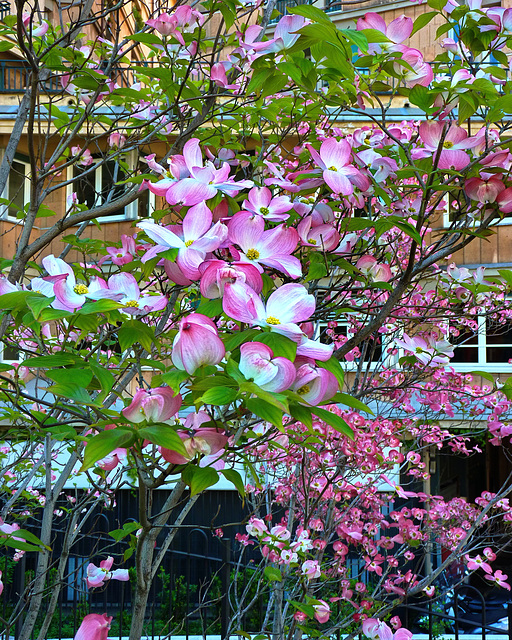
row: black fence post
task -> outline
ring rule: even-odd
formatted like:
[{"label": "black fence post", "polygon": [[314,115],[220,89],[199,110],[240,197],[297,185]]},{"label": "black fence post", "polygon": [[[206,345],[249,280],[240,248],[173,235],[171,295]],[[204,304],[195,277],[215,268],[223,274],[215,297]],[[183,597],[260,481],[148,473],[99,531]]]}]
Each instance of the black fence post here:
[{"label": "black fence post", "polygon": [[507,605],[508,626],[508,634],[509,640],[512,640],[512,602],[509,601]]},{"label": "black fence post", "polygon": [[222,540],[222,558],[221,577],[222,591],[221,614],[221,636],[222,640],[226,640],[228,634],[230,614],[229,595],[229,590],[231,579],[231,543],[230,539],[224,538]]},{"label": "black fence post", "polygon": [[[24,594],[25,586],[26,558],[26,554],[24,554],[21,559],[16,565],[14,574],[15,594],[21,603]],[[16,618],[14,633],[17,639],[20,635],[24,620],[24,616],[21,614]]]}]

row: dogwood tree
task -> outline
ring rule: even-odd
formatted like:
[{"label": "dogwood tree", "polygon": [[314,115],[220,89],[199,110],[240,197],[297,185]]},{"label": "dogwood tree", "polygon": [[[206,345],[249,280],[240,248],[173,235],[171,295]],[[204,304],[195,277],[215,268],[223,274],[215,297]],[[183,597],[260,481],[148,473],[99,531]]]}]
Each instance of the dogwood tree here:
[{"label": "dogwood tree", "polygon": [[[255,509],[239,542],[262,547],[262,566],[253,579],[270,596],[261,632],[276,638],[329,634],[341,629],[375,638],[391,633],[383,621],[406,596],[431,592],[437,576],[457,558],[484,574],[489,583],[510,588],[504,573],[493,565],[501,540],[483,546],[479,535],[510,522],[509,485],[472,503],[429,495],[424,449],[447,447],[464,456],[478,449],[466,436],[474,426],[496,447],[509,437],[510,385],[457,373],[449,366],[457,342],[478,332],[481,316],[503,327],[511,315],[507,294],[512,274],[467,270],[450,263],[453,255],[492,232],[490,228],[511,211],[508,115],[512,110],[506,77],[510,10],[478,8],[429,0],[430,11],[414,21],[404,16],[387,25],[379,15],[368,12],[353,29],[339,29],[316,6],[296,6],[268,32],[272,8],[209,0],[193,6],[178,2],[149,17],[136,14],[109,39],[93,33],[92,24],[119,18],[120,5],[96,14],[94,4],[51,25],[36,6],[22,3],[1,27],[6,49],[15,43],[27,65],[28,88],[0,172],[5,187],[20,143],[28,149],[30,198],[23,208],[12,192],[3,203],[16,244],[15,256],[4,256],[0,286],[4,353],[16,350],[18,363],[2,363],[1,398],[10,444],[4,449],[2,541],[17,554],[37,550],[36,571],[5,627],[19,623],[21,640],[32,637],[40,616],[39,638],[44,638],[57,607],[68,558],[97,502],[115,500],[116,491],[130,483],[138,491],[138,519],[112,535],[129,542],[135,562],[130,640],[141,639],[150,589],[168,548],[199,494],[225,476]],[[64,548],[54,557],[52,528],[59,498],[75,473],[87,474],[91,487],[68,510]],[[146,214],[115,241],[83,236],[91,221],[105,227],[108,217],[139,201]],[[459,40],[443,39],[434,63],[405,43],[431,20],[438,20],[440,37],[454,28]],[[101,563],[87,565],[87,589],[109,588],[110,580],[129,580],[128,572],[107,553]],[[106,639],[111,620],[109,613],[86,615],[75,639]],[[233,631],[242,629],[244,614],[254,603],[253,590],[231,592]],[[399,95],[418,108],[415,122],[394,122],[387,113]],[[445,561],[429,573],[412,562],[429,556],[437,544],[446,548]],[[154,507],[153,493],[166,484],[172,487],[161,510]],[[362,558],[359,569],[348,569],[351,552]],[[392,509],[389,502],[398,497],[415,503]],[[343,128],[355,116],[368,124]]]}]

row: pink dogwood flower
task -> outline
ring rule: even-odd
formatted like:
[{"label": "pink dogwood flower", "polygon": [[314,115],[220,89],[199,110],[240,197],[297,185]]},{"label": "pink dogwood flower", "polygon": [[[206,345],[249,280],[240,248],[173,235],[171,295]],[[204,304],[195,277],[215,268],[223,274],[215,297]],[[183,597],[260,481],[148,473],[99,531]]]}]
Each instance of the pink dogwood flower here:
[{"label": "pink dogwood flower", "polygon": [[122,266],[132,261],[136,254],[136,243],[134,237],[122,233],[121,238],[122,248],[114,247],[107,247],[107,255],[100,260],[100,266],[110,257],[112,263],[118,266]]},{"label": "pink dogwood flower", "polygon": [[315,224],[315,217],[311,215],[303,218],[296,228],[299,235],[302,245],[317,249],[324,251],[332,251],[337,247],[340,241],[340,236],[338,231],[330,224]]},{"label": "pink dogwood flower", "polygon": [[279,196],[273,197],[271,191],[266,187],[255,187],[249,191],[247,199],[242,204],[242,209],[256,215],[258,215],[272,222],[280,222],[289,218],[288,212],[293,208],[293,204],[288,196]]},{"label": "pink dogwood flower", "polygon": [[463,128],[453,124],[449,126],[445,123],[441,121],[425,121],[421,123],[419,130],[419,136],[424,145],[424,150],[419,149],[413,153],[413,157],[420,157],[437,156],[438,150],[442,140],[442,149],[439,155],[438,167],[441,169],[449,169],[462,170],[470,161],[470,156],[464,151],[475,146],[479,141],[474,137],[469,139],[467,133]]},{"label": "pink dogwood flower", "polygon": [[173,390],[168,387],[158,387],[150,390],[138,389],[130,405],[122,410],[124,417],[131,422],[137,424],[144,421],[153,422],[165,422],[175,415],[180,408],[182,403],[182,398],[180,394],[175,395]]},{"label": "pink dogwood flower", "polygon": [[113,563],[113,557],[109,556],[107,560],[101,561],[99,567],[92,563],[88,563],[86,581],[88,588],[92,588],[102,586],[104,585],[105,581],[110,580],[129,581],[129,575],[128,570],[120,569],[112,571],[111,570]]},{"label": "pink dogwood flower", "polygon": [[314,560],[307,560],[303,562],[301,567],[302,575],[304,575],[308,581],[321,576],[321,570],[318,561]]},{"label": "pink dogwood flower", "polygon": [[245,284],[237,282],[235,283],[226,283],[223,301],[223,308],[226,314],[231,318],[238,321],[267,328],[291,338],[296,342],[300,342],[304,335],[297,323],[308,320],[315,311],[315,297],[309,294],[304,286],[291,283],[283,285],[270,295],[265,305],[259,296]]},{"label": "pink dogwood flower", "polygon": [[112,617],[105,614],[100,615],[98,614],[87,614],[84,618],[73,640],[108,640],[108,633],[112,619]]},{"label": "pink dogwood flower", "polygon": [[321,367],[317,367],[313,361],[301,357],[297,357],[295,363],[297,367],[297,371],[295,380],[292,386],[292,390],[300,396],[305,403],[312,405],[316,405],[324,403],[335,395],[339,387],[337,379],[332,373]]},{"label": "pink dogwood flower", "polygon": [[162,295],[157,295],[141,294],[137,281],[131,273],[121,272],[112,275],[108,281],[108,289],[118,296],[116,299],[119,303],[124,305],[124,312],[131,315],[141,315],[164,309],[167,303],[167,297]]},{"label": "pink dogwood flower", "polygon": [[201,26],[204,22],[206,18],[202,13],[194,9],[188,5],[181,5],[175,9],[173,14],[163,13],[156,17],[158,18],[146,20],[146,24],[154,28],[161,34],[165,36],[173,36],[181,45],[185,46],[185,41],[181,32],[192,32],[197,26]]},{"label": "pink dogwood flower", "polygon": [[242,262],[227,263],[221,260],[210,260],[200,265],[201,278],[200,287],[201,293],[205,298],[214,299],[223,297],[225,284],[228,282],[232,283],[238,281],[245,283],[257,293],[260,293],[263,287],[263,282],[259,270],[253,265],[248,263]]},{"label": "pink dogwood flower", "polygon": [[219,221],[212,226],[213,215],[210,209],[202,202],[190,208],[184,218],[182,225],[174,225],[167,227],[155,224],[149,221],[141,221],[138,225],[157,245],[153,247],[143,256],[142,261],[145,262],[162,252],[172,248],[178,248],[177,264],[185,276],[191,280],[195,280],[201,277],[197,267],[204,262],[207,253],[214,251],[223,243],[227,236],[227,227]]},{"label": "pink dogwood flower", "polygon": [[204,167],[198,138],[193,138],[184,145],[183,152],[183,157],[189,176],[173,182],[166,191],[165,196],[168,203],[173,205],[180,204],[187,206],[192,206],[214,197],[219,191],[228,195],[235,196],[243,189],[252,187],[254,183],[250,180],[244,180],[237,182],[230,176],[231,166],[226,162],[218,169],[209,160]]},{"label": "pink dogwood flower", "polygon": [[161,447],[159,449],[162,456],[166,461],[172,464],[186,464],[192,460],[198,455],[202,457],[199,462],[199,467],[212,467],[218,470],[224,468],[225,464],[222,458],[226,445],[228,441],[228,437],[218,429],[205,427],[204,429],[200,425],[206,422],[210,422],[210,417],[204,410],[193,414],[189,414],[185,420],[184,426],[188,430],[180,430],[178,433],[188,454],[185,456],[172,450]]},{"label": "pink dogwood flower", "polygon": [[471,199],[485,204],[495,202],[500,194],[505,190],[505,186],[499,175],[481,173],[479,177],[474,177],[469,179],[465,182],[464,189],[466,193]]},{"label": "pink dogwood flower", "polygon": [[498,586],[510,591],[512,587],[506,581],[508,576],[501,571],[502,570],[497,570],[494,575],[486,574],[485,578],[493,582]]},{"label": "pink dogwood flower", "polygon": [[379,14],[372,12],[368,12],[363,17],[358,19],[356,26],[357,30],[370,29],[382,32],[390,42],[388,43],[370,44],[369,53],[374,54],[387,50],[393,50],[393,45],[400,44],[409,38],[412,32],[413,26],[413,19],[404,15],[400,16],[392,21],[387,25],[383,17]]},{"label": "pink dogwood flower", "polygon": [[408,65],[406,66],[397,61],[393,63],[394,69],[403,79],[406,87],[411,88],[416,85],[427,86],[432,82],[434,76],[432,68],[428,63],[424,61],[423,57],[420,51],[406,47],[402,45],[397,45],[394,49],[402,52],[402,57],[399,59]]},{"label": "pink dogwood flower", "polygon": [[380,263],[372,256],[364,255],[357,261],[356,266],[363,274],[375,281],[387,282],[392,278],[392,273],[388,264]]},{"label": "pink dogwood flower", "polygon": [[225,354],[225,347],[218,335],[217,327],[211,319],[201,314],[193,313],[180,320],[178,333],[174,339],[171,358],[174,364],[178,369],[186,371],[192,375],[200,366],[218,364],[223,358]]},{"label": "pink dogwood flower", "polygon": [[240,371],[245,378],[252,381],[265,391],[279,392],[288,389],[295,379],[296,375],[295,367],[291,361],[283,357],[274,357],[272,349],[263,343],[255,342],[249,342],[241,345],[240,350],[241,354],[239,367]]},{"label": "pink dogwood flower", "polygon": [[328,603],[323,600],[319,600],[317,604],[312,604],[315,611],[314,616],[317,621],[322,624],[328,621],[331,613],[330,607]]},{"label": "pink dogwood flower", "polygon": [[36,26],[33,22],[33,15],[29,12],[23,12],[22,17],[23,26],[28,30],[30,26],[30,33],[32,37],[40,37],[44,36],[47,32],[49,28],[49,24],[46,22],[41,22]]},{"label": "pink dogwood flower", "polygon": [[279,270],[292,278],[299,278],[302,274],[301,264],[298,259],[290,255],[298,245],[298,235],[295,229],[281,225],[269,230],[265,230],[265,221],[261,216],[240,210],[230,221],[228,227],[228,236],[230,241],[241,248],[239,260],[255,265],[262,274],[264,271],[262,265]]},{"label": "pink dogwood flower", "polygon": [[488,574],[492,574],[492,567],[486,562],[482,559],[480,554],[473,558],[467,555],[465,557],[467,564],[467,568],[472,571],[478,569],[482,569]]},{"label": "pink dogwood flower", "polygon": [[335,194],[339,194],[347,196],[354,192],[354,186],[362,191],[366,191],[370,186],[370,180],[365,176],[354,166],[350,164],[352,153],[352,149],[349,143],[345,140],[338,141],[333,138],[329,138],[323,141],[318,152],[309,144],[307,146],[315,163],[322,169],[324,181],[332,190]]}]

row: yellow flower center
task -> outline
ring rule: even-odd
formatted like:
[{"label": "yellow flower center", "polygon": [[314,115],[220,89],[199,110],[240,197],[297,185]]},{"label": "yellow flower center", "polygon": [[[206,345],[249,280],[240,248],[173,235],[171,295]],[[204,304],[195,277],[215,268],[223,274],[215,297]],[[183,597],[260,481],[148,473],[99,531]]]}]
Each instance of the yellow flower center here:
[{"label": "yellow flower center", "polygon": [[311,245],[316,245],[317,243],[316,239],[312,238],[311,237],[308,241],[308,243],[313,244]]},{"label": "yellow flower center", "polygon": [[137,301],[135,300],[130,300],[125,303],[125,305],[126,307],[139,308],[139,305]]},{"label": "yellow flower center", "polygon": [[416,347],[415,352],[418,353],[423,353],[423,349],[420,347]]},{"label": "yellow flower center", "polygon": [[185,242],[185,246],[188,247],[192,245],[194,241],[192,240],[188,240]]},{"label": "yellow flower center", "polygon": [[77,284],[73,289],[73,290],[76,294],[83,295],[87,294],[88,292],[88,287],[83,284]]},{"label": "yellow flower center", "polygon": [[269,209],[265,207],[261,207],[260,209],[260,213],[264,215],[267,215],[269,213]]},{"label": "yellow flower center", "polygon": [[447,149],[449,149],[453,147],[454,145],[455,144],[451,141],[445,140],[443,144],[443,147]]},{"label": "yellow flower center", "polygon": [[310,387],[307,385],[305,385],[301,387],[296,391],[297,394],[302,396],[303,395],[307,394],[310,390]]},{"label": "yellow flower center", "polygon": [[333,166],[332,166],[327,169],[331,171],[337,172],[337,168]]},{"label": "yellow flower center", "polygon": [[268,316],[266,320],[267,324],[274,325],[279,325],[281,324],[280,320],[272,316]]},{"label": "yellow flower center", "polygon": [[123,255],[122,253],[118,253],[117,255],[116,253],[116,257],[120,258],[124,256]]},{"label": "yellow flower center", "polygon": [[256,260],[258,259],[260,255],[258,251],[256,249],[252,248],[246,252],[246,255],[249,260]]}]

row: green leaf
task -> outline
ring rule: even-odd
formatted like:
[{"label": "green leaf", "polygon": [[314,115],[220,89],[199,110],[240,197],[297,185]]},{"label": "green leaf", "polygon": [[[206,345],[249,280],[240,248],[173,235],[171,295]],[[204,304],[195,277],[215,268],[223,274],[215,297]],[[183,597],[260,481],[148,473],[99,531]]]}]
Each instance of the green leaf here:
[{"label": "green leaf", "polygon": [[92,370],[81,368],[70,368],[66,369],[55,369],[48,371],[46,375],[53,381],[58,383],[76,385],[85,389],[91,383],[93,375]]},{"label": "green leaf", "polygon": [[236,381],[232,378],[227,376],[219,375],[211,376],[196,381],[192,386],[192,390],[204,391],[213,387],[217,387],[221,386],[228,387],[238,387]]},{"label": "green leaf", "polygon": [[117,529],[109,532],[108,536],[109,535],[117,542],[123,539],[127,536],[135,532],[141,528],[140,524],[136,522],[128,522],[124,524],[122,529]]},{"label": "green leaf", "polygon": [[306,426],[310,429],[312,428],[312,410],[308,407],[298,404],[290,405],[290,415],[296,420],[300,422]]},{"label": "green leaf", "polygon": [[189,375],[186,371],[176,370],[172,370],[167,373],[154,375],[152,379],[152,386],[155,387],[159,386],[163,383],[167,384],[175,392],[179,391],[181,385],[184,381],[188,379]]},{"label": "green leaf", "polygon": [[96,301],[86,302],[78,311],[77,309],[77,314],[82,315],[86,315],[102,313],[123,308],[123,305],[113,300],[105,299],[101,299]]},{"label": "green leaf", "polygon": [[362,412],[367,413],[374,415],[373,411],[364,403],[358,399],[344,393],[337,393],[336,396],[336,404],[341,403],[347,406]]},{"label": "green leaf", "polygon": [[23,529],[19,529],[14,533],[15,537],[19,537],[28,542],[43,548],[50,549],[50,547],[46,546],[38,537],[31,532]]},{"label": "green leaf", "polygon": [[418,16],[414,22],[413,31],[412,29],[411,36],[417,32],[422,29],[434,19],[438,14],[435,10],[434,12],[429,12],[423,13]]},{"label": "green leaf", "polygon": [[41,312],[51,304],[55,298],[50,296],[50,298],[40,295],[34,295],[26,298],[27,305],[33,313],[35,319],[38,320],[41,314]]},{"label": "green leaf", "polygon": [[361,31],[353,29],[340,29],[340,31],[347,39],[350,43],[356,46],[364,53],[368,52],[368,45],[369,41],[365,34]]},{"label": "green leaf", "polygon": [[142,43],[151,45],[152,44],[162,45],[162,39],[154,34],[150,33],[137,33],[127,37],[127,39]]},{"label": "green leaf", "polygon": [[93,405],[95,404],[85,389],[77,386],[73,383],[59,383],[48,387],[47,386],[47,391],[57,396],[63,397],[74,401],[77,403],[87,405]]},{"label": "green leaf", "polygon": [[24,365],[30,368],[48,368],[71,365],[81,361],[82,359],[76,356],[70,354],[62,353],[60,354],[34,357],[24,360]]},{"label": "green leaf", "polygon": [[251,329],[239,332],[238,332],[224,336],[222,338],[226,351],[232,351],[237,348],[241,344],[253,340],[257,336],[261,336],[261,331],[257,329]]},{"label": "green leaf", "polygon": [[295,360],[297,348],[297,344],[293,341],[285,336],[275,332],[267,332],[259,334],[256,341],[265,344],[271,348],[275,357],[283,357],[293,362]]},{"label": "green leaf", "polygon": [[229,404],[235,400],[238,394],[238,391],[234,389],[221,386],[217,386],[207,390],[202,396],[201,399],[203,403],[217,406]]},{"label": "green leaf", "polygon": [[211,318],[222,315],[223,311],[222,303],[222,299],[218,298],[210,300],[203,298],[198,308],[197,307],[197,312]]},{"label": "green leaf", "polygon": [[134,434],[132,430],[128,430],[117,426],[117,428],[104,431],[90,439],[85,447],[84,460],[83,464],[80,470],[82,472],[90,468],[98,461],[105,457],[116,448],[127,448],[134,442]]},{"label": "green leaf", "polygon": [[148,351],[150,351],[153,343],[154,335],[154,330],[150,327],[138,320],[130,320],[132,321],[125,322],[118,332],[119,343],[123,351],[130,349],[136,342],[140,343],[142,347]]},{"label": "green leaf", "polygon": [[220,471],[226,479],[233,484],[242,498],[245,497],[245,486],[242,478],[239,472],[234,469],[224,469]]},{"label": "green leaf", "polygon": [[343,387],[344,381],[344,371],[339,362],[333,355],[331,358],[324,362],[316,361],[318,367],[324,368],[329,371],[335,376],[338,381],[340,389]]},{"label": "green leaf", "polygon": [[291,6],[287,7],[287,13],[289,14],[302,16],[314,22],[318,22],[327,24],[333,26],[330,20],[324,11],[312,5],[303,4],[305,5]]},{"label": "green leaf", "polygon": [[311,262],[308,272],[308,274],[305,280],[307,282],[314,280],[319,280],[327,275],[327,270],[325,264],[322,262]]},{"label": "green leaf", "polygon": [[245,406],[250,412],[263,419],[264,421],[269,422],[281,430],[283,426],[283,412],[277,407],[259,398],[250,398],[245,401]]},{"label": "green leaf", "polygon": [[92,371],[94,375],[97,379],[103,392],[107,393],[113,388],[115,381],[113,374],[107,369],[94,362],[90,362],[90,366]]},{"label": "green leaf", "polygon": [[469,375],[476,376],[480,376],[494,384],[495,383],[495,379],[492,374],[482,371],[473,371],[469,372]]},{"label": "green leaf", "polygon": [[8,293],[0,296],[0,311],[6,311],[4,310],[13,311],[23,309],[26,305],[27,298],[34,296],[33,292],[27,291],[17,291],[15,292]]},{"label": "green leaf", "polygon": [[475,96],[467,92],[467,93],[459,95],[458,114],[458,123],[461,124],[465,122],[469,118],[477,111],[479,105],[478,101]]},{"label": "green leaf", "polygon": [[199,494],[209,487],[214,485],[218,482],[219,476],[217,471],[211,467],[200,467],[190,464],[182,471],[182,479],[184,483],[190,487],[191,495],[192,496]]},{"label": "green leaf", "polygon": [[240,385],[240,391],[253,394],[284,412],[289,413],[288,402],[286,396],[279,394],[263,390],[254,383],[250,382],[242,382]]},{"label": "green leaf", "polygon": [[188,458],[189,456],[185,448],[182,440],[172,426],[162,424],[160,425],[152,425],[138,430],[138,435],[157,445],[176,452]]},{"label": "green leaf", "polygon": [[277,581],[281,582],[282,580],[282,575],[280,570],[279,569],[275,567],[267,566],[264,570],[264,574],[267,579],[272,582]]},{"label": "green leaf", "polygon": [[318,407],[311,407],[312,413],[332,427],[337,431],[350,438],[354,440],[354,435],[353,431],[345,421],[336,414]]}]

